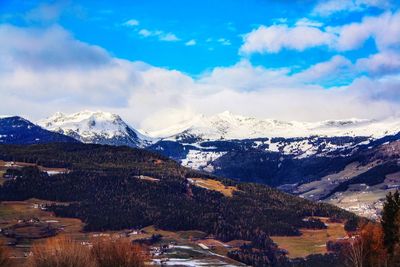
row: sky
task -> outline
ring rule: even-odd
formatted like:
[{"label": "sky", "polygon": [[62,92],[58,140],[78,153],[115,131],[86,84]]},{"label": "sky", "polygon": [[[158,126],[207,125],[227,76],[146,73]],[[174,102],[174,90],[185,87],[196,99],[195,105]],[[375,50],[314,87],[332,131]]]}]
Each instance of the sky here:
[{"label": "sky", "polygon": [[284,0],[280,1],[256,0],[195,0],[75,1],[34,1],[0,0],[0,114],[19,115],[35,121],[58,111],[69,113],[84,110],[99,110],[117,113],[134,126],[147,130],[160,129],[200,114],[212,115],[227,110],[239,115],[286,120],[316,121],[321,120],[356,118],[379,119],[400,115],[400,3],[395,0]]}]

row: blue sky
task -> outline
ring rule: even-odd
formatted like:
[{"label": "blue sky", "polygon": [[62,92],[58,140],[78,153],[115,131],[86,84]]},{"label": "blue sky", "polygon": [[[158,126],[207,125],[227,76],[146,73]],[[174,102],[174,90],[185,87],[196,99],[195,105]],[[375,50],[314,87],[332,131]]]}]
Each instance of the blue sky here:
[{"label": "blue sky", "polygon": [[[68,30],[72,32],[77,39],[101,46],[117,57],[133,60],[140,60],[156,66],[177,69],[191,75],[198,75],[217,66],[229,66],[234,64],[242,58],[238,53],[244,35],[260,25],[271,25],[283,23],[294,25],[301,19],[309,16],[314,20],[331,26],[335,26],[359,21],[367,14],[379,14],[381,9],[374,7],[364,10],[356,11],[350,15],[345,14],[324,18],[317,15],[310,16],[310,6],[317,5],[317,1],[270,1],[260,0],[250,1],[246,0],[196,1],[172,0],[173,1],[138,0],[134,1],[75,1],[47,2],[64,10],[58,10],[53,12],[60,12],[57,22]],[[286,50],[278,54],[253,55],[251,59],[255,64],[267,67],[285,67],[289,65],[295,65],[300,70],[321,61],[327,60],[337,52],[326,48],[321,48],[314,50],[307,50],[300,54],[295,51]],[[45,21],[25,20],[24,15],[41,5],[47,5],[36,1],[12,1],[6,0],[2,5],[3,14],[21,15],[2,20],[23,26],[46,26]],[[159,31],[176,36],[180,40],[160,41],[161,36],[153,36],[145,37],[139,33],[144,30],[154,32]],[[340,53],[346,55],[351,61],[358,57],[367,55],[374,51],[373,44],[356,51]],[[192,40],[194,45],[186,45]],[[129,25],[129,21],[134,21],[133,25]],[[48,23],[55,22],[50,19]]]},{"label": "blue sky", "polygon": [[[24,1],[2,0],[0,4],[0,40],[10,45],[0,45],[0,62],[8,65],[0,68],[0,76],[7,80],[7,87],[0,85],[0,91],[11,100],[0,112],[5,113],[20,113],[36,118],[58,110],[69,112],[85,109],[104,109],[121,113],[133,123],[147,125],[162,121],[178,121],[199,113],[215,113],[228,109],[245,115],[303,120],[336,119],[348,117],[380,117],[396,115],[399,106],[400,40],[400,15],[398,2],[387,0],[342,0],[310,1],[225,0],[187,1],[182,0],[90,1]],[[33,106],[47,104],[41,111],[32,112]],[[23,104],[26,109],[16,110],[15,103]],[[60,71],[64,71],[69,80],[61,78]],[[327,101],[333,101],[330,108],[325,107]],[[169,120],[162,119],[167,112],[168,116]],[[368,112],[362,108],[368,104]]]}]

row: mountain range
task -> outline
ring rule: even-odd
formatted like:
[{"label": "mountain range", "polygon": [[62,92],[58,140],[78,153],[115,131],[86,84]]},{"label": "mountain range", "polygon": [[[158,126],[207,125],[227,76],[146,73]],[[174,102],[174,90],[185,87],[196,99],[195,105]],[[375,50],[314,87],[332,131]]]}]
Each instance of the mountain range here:
[{"label": "mountain range", "polygon": [[[31,135],[28,140],[39,142],[67,142],[76,140],[80,142],[144,148],[172,158],[187,167],[221,176],[248,182],[255,182],[269,185],[310,200],[328,202],[368,217],[374,218],[379,215],[385,194],[399,187],[400,183],[400,134],[400,118],[388,118],[384,120],[366,120],[362,119],[334,120],[318,122],[290,122],[268,119],[260,119],[235,115],[229,112],[225,112],[212,116],[201,115],[192,119],[165,129],[144,134],[130,126],[117,115],[105,112],[84,111],[69,115],[60,113],[20,129],[14,125],[19,121],[29,122],[21,118],[17,119],[5,118],[0,119],[2,143],[18,143],[18,139],[4,139],[4,136],[16,135],[15,130],[22,132],[21,144],[27,143],[26,135]],[[50,134],[49,136],[36,136],[38,132]]]},{"label": "mountain range", "polygon": [[161,130],[150,132],[151,136],[163,139],[174,140],[185,140],[189,138],[196,138],[203,141],[208,140],[220,140],[245,139],[281,137],[286,138],[318,136],[365,136],[380,137],[400,130],[400,122],[399,118],[388,118],[384,120],[351,119],[343,120],[329,120],[316,122],[283,121],[271,119],[262,119],[237,115],[227,111],[211,116],[199,115],[191,119]]}]

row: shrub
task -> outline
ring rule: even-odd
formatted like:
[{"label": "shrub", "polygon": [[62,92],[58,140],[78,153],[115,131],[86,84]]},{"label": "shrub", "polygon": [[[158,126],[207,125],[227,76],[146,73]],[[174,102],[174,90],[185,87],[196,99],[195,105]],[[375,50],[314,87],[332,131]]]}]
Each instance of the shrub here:
[{"label": "shrub", "polygon": [[10,253],[8,248],[6,247],[4,242],[2,241],[0,241],[0,267],[9,267],[11,266],[10,257]]},{"label": "shrub", "polygon": [[32,267],[98,267],[96,262],[91,255],[89,247],[83,245],[69,238],[64,236],[57,237],[51,238],[42,243],[38,243],[33,246],[32,251],[33,255],[28,258],[27,266]]},{"label": "shrub", "polygon": [[132,244],[132,242],[127,239],[121,238],[117,239],[107,238],[97,238],[93,240],[92,254],[98,263],[98,267],[140,267],[145,266],[145,262],[148,258],[141,246],[137,244]]}]

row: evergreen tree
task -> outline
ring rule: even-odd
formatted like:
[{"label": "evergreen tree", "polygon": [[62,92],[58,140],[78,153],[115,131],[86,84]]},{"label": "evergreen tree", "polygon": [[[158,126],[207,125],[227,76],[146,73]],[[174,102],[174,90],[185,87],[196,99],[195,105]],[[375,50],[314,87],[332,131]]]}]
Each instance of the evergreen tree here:
[{"label": "evergreen tree", "polygon": [[399,244],[399,229],[400,225],[397,225],[396,218],[399,213],[400,207],[400,195],[398,191],[393,194],[391,192],[386,196],[386,200],[384,204],[382,215],[382,219],[381,221],[384,233],[384,243],[387,249],[389,254],[393,254],[395,246]]}]

